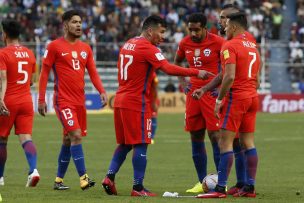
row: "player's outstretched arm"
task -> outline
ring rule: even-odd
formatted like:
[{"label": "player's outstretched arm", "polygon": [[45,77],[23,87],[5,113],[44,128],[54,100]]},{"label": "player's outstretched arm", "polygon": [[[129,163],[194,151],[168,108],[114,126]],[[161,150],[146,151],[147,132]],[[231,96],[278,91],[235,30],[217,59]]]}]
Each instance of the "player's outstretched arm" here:
[{"label": "player's outstretched arm", "polygon": [[40,74],[39,83],[39,89],[38,106],[38,111],[40,115],[45,116],[47,112],[47,106],[45,100],[45,96],[48,79],[50,70],[51,70],[51,67],[45,64],[43,64],[42,69]]},{"label": "player's outstretched arm", "polygon": [[6,70],[1,70],[0,73],[0,115],[4,115],[5,116],[9,115],[9,111],[6,106],[4,102],[4,98],[7,87],[7,74]]},{"label": "player's outstretched arm", "polygon": [[[185,77],[183,77],[179,76],[178,79],[181,86],[185,94],[187,94],[190,90],[191,86],[189,82],[187,81]],[[181,66],[182,62],[185,59],[181,57],[177,54],[176,53],[174,60],[174,64],[180,66]]]},{"label": "player's outstretched arm", "polygon": [[167,63],[159,68],[164,72],[169,75],[180,76],[195,76],[201,79],[208,79],[209,76],[214,74],[207,71],[190,68],[183,68],[179,66],[168,63]]}]

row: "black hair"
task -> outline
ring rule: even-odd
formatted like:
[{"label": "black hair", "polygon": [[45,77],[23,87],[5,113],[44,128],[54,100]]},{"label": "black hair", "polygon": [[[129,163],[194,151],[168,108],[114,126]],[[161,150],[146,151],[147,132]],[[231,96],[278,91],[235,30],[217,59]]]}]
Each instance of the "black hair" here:
[{"label": "black hair", "polygon": [[227,16],[227,19],[228,17],[230,21],[235,22],[241,26],[245,29],[247,29],[247,21],[246,14],[243,12],[236,12],[238,13],[233,13]]},{"label": "black hair", "polygon": [[148,17],[144,20],[142,28],[142,30],[146,30],[150,27],[155,27],[159,25],[159,24],[163,27],[167,27],[166,22],[164,19],[157,15],[152,15]]},{"label": "black hair", "polygon": [[201,23],[201,27],[205,27],[207,22],[207,19],[205,15],[201,13],[197,13],[199,12],[191,14],[188,18],[188,24],[189,22],[194,23]]},{"label": "black hair", "polygon": [[237,6],[233,4],[225,4],[222,8],[222,10],[230,8],[232,9],[236,9],[236,10],[240,11],[240,8]]},{"label": "black hair", "polygon": [[21,32],[21,25],[16,20],[10,19],[6,19],[8,20],[3,20],[1,24],[2,24],[2,28],[5,33],[6,33],[9,38],[14,39],[18,39]]},{"label": "black hair", "polygon": [[80,16],[78,17],[82,18],[82,12],[79,10],[70,10],[66,12],[62,15],[62,22],[68,21],[74,16]]}]

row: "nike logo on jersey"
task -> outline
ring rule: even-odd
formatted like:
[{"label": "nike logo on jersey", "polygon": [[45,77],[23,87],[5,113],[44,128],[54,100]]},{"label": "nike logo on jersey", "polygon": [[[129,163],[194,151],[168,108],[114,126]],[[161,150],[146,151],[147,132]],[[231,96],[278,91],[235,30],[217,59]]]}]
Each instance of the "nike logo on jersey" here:
[{"label": "nike logo on jersey", "polygon": [[193,51],[187,50],[186,49],[185,53],[188,54],[192,52]]},{"label": "nike logo on jersey", "polygon": [[70,53],[62,53],[62,56],[68,55]]}]

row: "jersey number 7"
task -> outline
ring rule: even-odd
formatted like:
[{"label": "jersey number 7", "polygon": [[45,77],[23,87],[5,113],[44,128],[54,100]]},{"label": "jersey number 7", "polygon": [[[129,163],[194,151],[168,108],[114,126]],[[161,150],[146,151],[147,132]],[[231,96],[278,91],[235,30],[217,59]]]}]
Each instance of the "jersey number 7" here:
[{"label": "jersey number 7", "polygon": [[[120,70],[121,80],[127,80],[128,74],[128,67],[132,64],[133,60],[133,55],[126,55],[120,54]],[[126,60],[124,59],[128,59],[127,63]],[[125,63],[126,61],[126,65]]]}]

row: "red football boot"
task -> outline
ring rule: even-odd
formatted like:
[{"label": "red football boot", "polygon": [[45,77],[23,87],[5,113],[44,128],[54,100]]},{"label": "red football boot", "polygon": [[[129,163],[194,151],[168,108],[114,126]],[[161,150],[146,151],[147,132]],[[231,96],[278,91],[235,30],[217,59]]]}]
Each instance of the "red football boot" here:
[{"label": "red football boot", "polygon": [[117,191],[115,186],[115,182],[111,180],[111,179],[106,176],[102,182],[102,185],[105,190],[105,192],[109,195],[117,195]]}]

